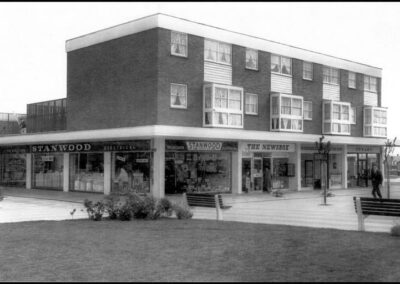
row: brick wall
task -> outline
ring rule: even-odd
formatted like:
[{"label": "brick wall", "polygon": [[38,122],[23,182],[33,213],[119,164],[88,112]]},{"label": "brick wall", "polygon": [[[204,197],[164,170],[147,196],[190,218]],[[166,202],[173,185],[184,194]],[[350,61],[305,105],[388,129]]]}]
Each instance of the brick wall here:
[{"label": "brick wall", "polygon": [[67,130],[78,130],[123,127],[155,124],[156,120],[157,68],[157,28],[76,50],[67,53]]}]

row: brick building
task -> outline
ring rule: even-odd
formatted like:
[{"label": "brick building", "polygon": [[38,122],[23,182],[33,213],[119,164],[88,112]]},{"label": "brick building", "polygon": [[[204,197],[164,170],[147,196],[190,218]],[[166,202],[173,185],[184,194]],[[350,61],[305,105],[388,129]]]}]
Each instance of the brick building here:
[{"label": "brick building", "polygon": [[[315,144],[323,134],[332,145],[329,157],[329,184],[331,188],[343,188],[368,185],[368,172],[374,162],[383,169],[381,156],[387,129],[387,109],[381,106],[381,69],[363,64],[162,14],[156,14],[72,39],[66,41],[67,63],[67,99],[61,100],[58,109],[55,102],[46,104],[46,114],[32,104],[28,106],[27,135],[0,137],[1,172],[0,184],[11,185],[15,175],[28,188],[44,188],[68,191],[89,191],[107,194],[129,190],[148,192],[158,197],[188,191],[214,191],[231,193],[258,190],[268,187],[266,175],[271,174],[271,186],[286,191],[312,190],[320,188],[321,172]],[[12,165],[18,160],[19,172],[13,172]],[[35,123],[29,113],[35,114]]]}]

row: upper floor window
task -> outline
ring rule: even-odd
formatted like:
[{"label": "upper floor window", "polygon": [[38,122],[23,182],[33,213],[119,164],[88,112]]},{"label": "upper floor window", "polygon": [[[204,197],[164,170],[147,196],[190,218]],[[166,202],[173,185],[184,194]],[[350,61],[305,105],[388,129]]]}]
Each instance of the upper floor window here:
[{"label": "upper floor window", "polygon": [[187,86],[183,84],[176,84],[172,83],[171,85],[170,83],[170,106],[174,108],[187,108]]},{"label": "upper floor window", "polygon": [[229,44],[224,43],[207,39],[205,39],[205,43],[204,58],[207,61],[226,64],[231,65],[231,45]]},{"label": "upper floor window", "polygon": [[290,75],[292,74],[291,65],[291,59],[286,57],[281,56],[279,55],[271,54],[271,72],[288,75]]},{"label": "upper floor window", "polygon": [[312,102],[310,101],[304,101],[303,106],[304,104],[304,114],[303,116],[304,120],[312,120]]},{"label": "upper floor window", "polygon": [[253,49],[246,48],[246,59],[245,57],[246,63],[246,68],[249,69],[258,70],[258,51]]},{"label": "upper floor window", "polygon": [[375,77],[364,75],[364,90],[367,91],[373,92],[377,92],[377,78]]},{"label": "upper floor window", "polygon": [[352,107],[351,105],[350,110],[350,123],[352,124],[356,124],[356,107]]},{"label": "upper floor window", "polygon": [[188,44],[187,35],[186,33],[182,33],[173,31],[171,31],[171,54],[174,55],[180,56],[187,57],[187,48]]},{"label": "upper floor window", "polygon": [[338,85],[339,83],[339,70],[335,68],[326,66],[323,66],[323,83],[333,84]]},{"label": "upper floor window", "polygon": [[387,109],[385,108],[373,107],[365,107],[364,110],[364,136],[381,137],[386,137],[387,135]]},{"label": "upper floor window", "polygon": [[204,100],[204,126],[222,127],[243,128],[243,88],[231,86],[215,84],[209,84],[204,86],[203,94]]},{"label": "upper floor window", "polygon": [[303,61],[303,79],[308,80],[313,80],[313,63],[309,62]]},{"label": "upper floor window", "polygon": [[348,87],[351,88],[355,89],[356,87],[356,73],[349,71],[348,74]]},{"label": "upper floor window", "polygon": [[334,101],[323,101],[323,134],[339,134],[350,135],[350,103]]},{"label": "upper floor window", "polygon": [[245,98],[245,113],[248,114],[252,114],[257,115],[258,113],[258,95],[256,94],[246,93]]},{"label": "upper floor window", "polygon": [[276,93],[271,95],[271,131],[280,131],[303,132],[303,98],[304,97],[278,93]]}]

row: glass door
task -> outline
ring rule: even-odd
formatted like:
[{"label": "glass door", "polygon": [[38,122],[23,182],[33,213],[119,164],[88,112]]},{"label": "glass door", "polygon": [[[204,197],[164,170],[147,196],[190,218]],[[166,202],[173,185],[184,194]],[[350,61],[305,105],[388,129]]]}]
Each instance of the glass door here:
[{"label": "glass door", "polygon": [[304,161],[305,163],[304,167],[305,171],[305,175],[304,173],[305,178],[304,183],[305,187],[312,187],[313,185],[313,160],[306,160]]},{"label": "glass door", "polygon": [[242,161],[242,192],[248,192],[250,191],[252,187],[251,174],[251,158],[243,158]]},{"label": "glass door", "polygon": [[363,187],[368,187],[368,173],[367,160],[361,159],[359,159],[358,162],[358,181],[357,185]]},{"label": "glass door", "polygon": [[253,176],[254,190],[260,190],[262,189],[263,179],[262,162],[262,158],[254,158],[253,172],[252,174]]}]

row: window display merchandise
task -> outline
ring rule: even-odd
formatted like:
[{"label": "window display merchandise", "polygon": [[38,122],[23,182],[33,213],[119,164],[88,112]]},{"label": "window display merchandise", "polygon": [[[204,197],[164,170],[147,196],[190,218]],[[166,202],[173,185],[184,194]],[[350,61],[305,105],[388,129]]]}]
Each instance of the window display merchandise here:
[{"label": "window display merchandise", "polygon": [[95,192],[104,193],[104,153],[77,153],[70,155],[70,190],[80,191]]},{"label": "window display merchandise", "polygon": [[44,153],[42,154],[33,154],[33,186],[39,188],[46,188],[51,189],[62,190],[63,186],[63,153]]}]

